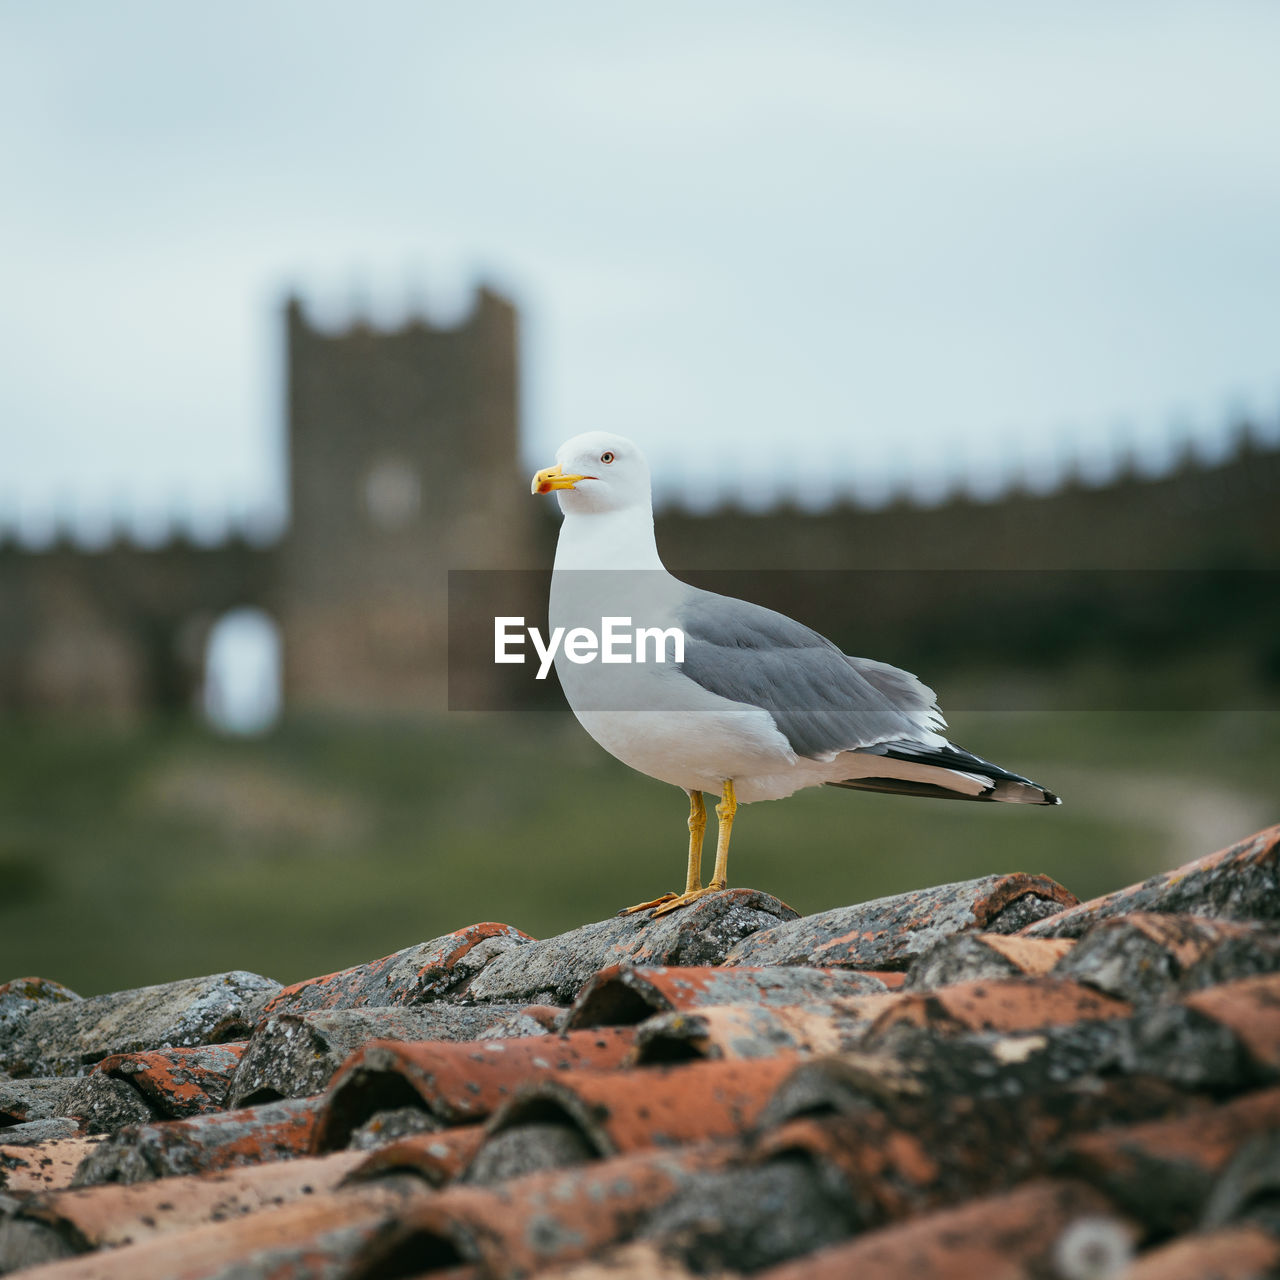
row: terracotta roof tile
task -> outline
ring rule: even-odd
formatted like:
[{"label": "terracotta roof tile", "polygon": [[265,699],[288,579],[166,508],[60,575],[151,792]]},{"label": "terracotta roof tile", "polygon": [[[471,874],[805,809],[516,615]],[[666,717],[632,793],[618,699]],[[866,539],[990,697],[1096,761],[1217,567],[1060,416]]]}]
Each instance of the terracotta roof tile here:
[{"label": "terracotta roof tile", "polygon": [[180,1118],[220,1110],[224,1104],[231,1079],[245,1049],[245,1041],[223,1044],[112,1055],[97,1064],[93,1073],[125,1081],[133,1087],[157,1114],[169,1118]]},{"label": "terracotta roof tile", "polygon": [[62,1105],[64,1113],[74,1118],[84,1133],[110,1134],[128,1125],[151,1122],[160,1116],[137,1089],[125,1081],[95,1071],[84,1077],[75,1079]]},{"label": "terracotta roof tile", "polygon": [[454,1180],[471,1162],[485,1138],[484,1129],[478,1125],[465,1125],[438,1132],[419,1134],[397,1140],[363,1156],[348,1177],[352,1183],[411,1172],[433,1186],[442,1186]]},{"label": "terracotta roof tile", "polygon": [[801,1153],[828,1166],[844,1180],[863,1224],[874,1225],[1005,1188],[1034,1175],[1052,1172],[1068,1142],[1076,1136],[1142,1116],[1166,1115],[1181,1104],[1158,1085],[1125,1079],[1096,1080],[1083,1087],[1067,1084],[1030,1092],[979,1097],[908,1089],[866,1089],[865,1080],[852,1073],[832,1082],[845,1088],[823,1095],[811,1090],[802,1109],[811,1112],[824,1105],[838,1107],[837,1115],[809,1115],[767,1128],[756,1147],[756,1159],[772,1159]]},{"label": "terracotta roof tile", "polygon": [[548,1119],[578,1132],[594,1156],[605,1157],[648,1149],[743,1136],[750,1132],[778,1085],[791,1073],[795,1060],[789,1055],[753,1061],[701,1062],[617,1073],[586,1071],[540,1079],[528,1085],[494,1114],[487,1127],[491,1143],[525,1125],[546,1123]]},{"label": "terracotta roof tile", "polygon": [[319,1280],[346,1275],[353,1257],[417,1201],[432,1194],[413,1179],[367,1185],[303,1199],[235,1220],[233,1227],[218,1221],[118,1248],[51,1264],[38,1273],[40,1280],[268,1280]]},{"label": "terracotta roof tile", "polygon": [[783,921],[796,919],[796,913],[782,901],[752,889],[732,889],[706,896],[685,909],[655,919],[647,913],[611,917],[537,943],[516,955],[501,958],[471,985],[470,994],[479,1001],[535,1001],[557,1004],[570,1002],[597,971],[612,965],[628,962],[639,965],[715,965],[723,962],[729,949],[741,939]]},{"label": "terracotta roof tile", "polygon": [[68,1094],[74,1087],[74,1080],[57,1077],[38,1077],[30,1079],[10,1080],[0,1078],[0,1136],[6,1127],[63,1115],[63,1108]]},{"label": "terracotta roof tile", "polygon": [[1184,1005],[1223,1027],[1229,1028],[1238,1038],[1259,1070],[1269,1076],[1280,1075],[1280,973],[1241,979],[1198,992],[1185,998]]},{"label": "terracotta roof tile", "polygon": [[[1157,999],[1177,989],[1194,989],[1230,979],[1280,969],[1280,931],[1255,923],[1186,915],[1142,912],[1105,920],[1091,927],[1069,955],[1057,966],[1056,974],[1090,984],[1113,995],[1133,1001]],[[1040,946],[1055,944],[1048,940],[1038,940]],[[1025,943],[1037,940],[1015,939]]]},{"label": "terracotta roof tile", "polygon": [[1210,1110],[1169,1120],[1159,1120],[1073,1139],[1066,1149],[1062,1168],[1097,1185],[1136,1216],[1161,1231],[1186,1230],[1194,1224],[1219,1176],[1243,1145],[1260,1131],[1280,1130],[1280,1089],[1271,1089],[1229,1101]]},{"label": "terracotta roof tile", "polygon": [[145,1125],[130,1126],[107,1138],[92,1150],[76,1175],[76,1185],[88,1186],[107,1182],[130,1183],[178,1175],[213,1172],[298,1156],[309,1150],[320,1106],[319,1098],[268,1103],[262,1106]]},{"label": "terracotta roof tile", "polygon": [[953,983],[1020,975],[1041,976],[1049,972],[1075,944],[1069,940],[1023,938],[1019,936],[970,932],[953,935],[940,941],[913,961],[905,976],[905,986],[914,989],[930,989]]},{"label": "terracotta roof tile", "polygon": [[775,1056],[783,1052],[827,1053],[850,1047],[870,1027],[869,1017],[843,1013],[829,1006],[814,1009],[801,1006],[774,1008],[756,1005],[723,1005],[650,1017],[636,1031],[635,1065],[657,1065],[689,1060],[749,1059]]},{"label": "terracotta roof tile", "polygon": [[297,1013],[311,1010],[380,1007],[420,1003],[444,997],[465,987],[482,969],[506,951],[532,941],[528,935],[508,925],[488,922],[474,925],[349,969],[313,978],[283,988],[264,1008],[264,1014]]},{"label": "terracotta roof tile", "polygon": [[14,1146],[0,1145],[0,1191],[18,1192],[56,1190],[70,1185],[77,1168],[93,1146],[102,1140],[97,1135],[61,1139],[29,1146]]},{"label": "terracotta roof tile", "polygon": [[1280,1273],[1280,1238],[1256,1225],[1246,1224],[1187,1236],[1147,1252],[1116,1276],[1114,1280],[1262,1280]]},{"label": "terracotta roof tile", "polygon": [[1048,877],[1020,874],[991,876],[904,894],[812,915],[753,934],[730,951],[728,964],[840,966],[861,969],[902,968],[946,936],[965,931],[1011,932],[1027,919],[1035,920],[1077,902],[1073,895]]},{"label": "terracotta roof tile", "polygon": [[557,1265],[584,1259],[604,1247],[633,1237],[649,1215],[687,1190],[698,1173],[723,1167],[728,1157],[722,1151],[691,1148],[679,1151],[626,1156],[576,1169],[544,1172],[510,1180],[499,1187],[454,1186],[436,1194],[402,1217],[395,1229],[366,1248],[351,1273],[354,1280],[365,1277],[410,1276],[455,1265],[477,1264],[486,1277],[515,1279]]},{"label": "terracotta roof tile", "polygon": [[1172,912],[1231,919],[1280,920],[1280,826],[1273,826],[1215,853],[1137,884],[1089,901],[1025,928],[1024,933],[1033,937],[1079,937],[1097,921],[1134,912]]},{"label": "terracotta roof tile", "polygon": [[[59,983],[37,977],[24,977],[0,983],[0,1047],[7,1041],[16,1037],[18,1031],[31,1012],[42,1004],[79,1001],[81,996]],[[4,1069],[4,1058],[0,1055],[0,1070]]]},{"label": "terracotta roof tile", "polygon": [[713,1280],[728,1273],[702,1270],[696,1273],[671,1256],[664,1246],[647,1241],[634,1241],[627,1244],[603,1250],[595,1259],[542,1269],[538,1273],[540,1280],[691,1280],[695,1275]]},{"label": "terracotta roof tile", "polygon": [[1016,1032],[1084,1021],[1125,1018],[1132,1014],[1132,1006],[1076,983],[1051,978],[965,981],[930,992],[904,992],[890,997],[891,1002],[877,1015],[868,1036],[872,1041],[899,1023],[911,1023],[941,1034],[983,1030]]},{"label": "terracotta roof tile", "polygon": [[1248,1221],[1261,1225],[1280,1238],[1280,1124],[1263,1127],[1237,1149],[1217,1180],[1200,1220],[1202,1229],[1211,1229]]},{"label": "terracotta roof tile", "polygon": [[204,1223],[236,1219],[308,1196],[332,1191],[361,1158],[356,1152],[263,1165],[205,1176],[172,1178],[134,1185],[106,1185],[33,1195],[0,1221],[0,1272],[16,1250],[23,1249],[28,1266],[43,1246],[48,1259],[104,1248],[115,1248],[190,1229]]},{"label": "terracotta roof tile", "polygon": [[255,1020],[263,1001],[277,990],[279,985],[258,975],[236,971],[83,999],[67,1000],[41,999],[17,1017],[8,1042],[0,1042],[0,1065],[14,1075],[71,1075],[112,1054],[205,1044],[214,1038],[215,1029],[238,1020]]},{"label": "terracotta roof tile", "polygon": [[311,1096],[324,1090],[346,1058],[372,1040],[441,1041],[473,1041],[498,1018],[516,1012],[515,1006],[472,1006],[438,1003],[418,1006],[347,1009],[269,1015],[258,1025],[238,1065],[228,1093],[228,1105],[241,1106],[282,1098]]},{"label": "terracotta roof tile", "polygon": [[[1006,1193],[870,1232],[854,1240],[760,1274],[760,1280],[899,1280],[926,1275],[932,1280],[972,1280],[976,1277],[999,1277],[1003,1280],[1071,1275],[1109,1275],[1131,1255],[1139,1231],[1094,1190],[1072,1181],[1037,1180]],[[1089,1272],[1081,1263],[1091,1259],[1104,1264]]]},{"label": "terracotta roof tile", "polygon": [[422,1108],[439,1125],[474,1122],[483,1119],[503,1100],[513,1095],[523,1083],[543,1073],[612,1067],[620,1064],[631,1049],[634,1036],[630,1028],[606,1028],[560,1036],[463,1044],[374,1042],[352,1056],[335,1079],[327,1096],[315,1138],[317,1151],[340,1149],[346,1145],[354,1131],[376,1113],[407,1104]]},{"label": "terracotta roof tile", "polygon": [[1089,1128],[1105,1121],[1126,1121],[1173,1115],[1205,1104],[1202,1098],[1150,1077],[1100,1074],[1101,1062],[1087,1040],[1080,1054],[1074,1044],[1049,1033],[1009,1036],[985,1034],[943,1039],[912,1029],[912,1035],[890,1052],[858,1052],[798,1060],[771,1098],[760,1120],[764,1129],[798,1117],[824,1113],[859,1114],[869,1105],[916,1124],[920,1105],[933,1098],[942,1115],[954,1104],[975,1115],[988,1101],[1016,1112],[1026,1098],[1033,1109],[1046,1099],[1063,1108],[1063,1123],[1073,1115],[1078,1128]]},{"label": "terracotta roof tile", "polygon": [[0,1128],[0,1132],[7,1146],[32,1146],[45,1144],[55,1140],[71,1138],[82,1134],[82,1127],[78,1121],[69,1117],[52,1117]]},{"label": "terracotta roof tile", "polygon": [[1137,1020],[1127,1043],[1123,1045],[1117,1059],[1126,1070],[1147,1072],[1193,1087],[1211,1087],[1221,1090],[1238,1089],[1275,1079],[1280,1073],[1280,975],[1265,975],[1207,988],[1176,1000],[1157,1002]]},{"label": "terracotta roof tile", "polygon": [[137,1091],[122,1081],[92,1073],[87,1077],[43,1077],[14,1081],[0,1080],[0,1133],[6,1142],[13,1144],[32,1140],[39,1141],[40,1125],[59,1120],[70,1127],[70,1132],[108,1133],[126,1124],[154,1119],[156,1113]]},{"label": "terracotta roof tile", "polygon": [[786,1007],[830,1001],[833,997],[883,993],[888,989],[878,978],[847,970],[788,967],[644,966],[613,965],[593,975],[579,993],[564,1020],[565,1029],[574,1030],[602,1026],[637,1024],[654,1014],[724,1005],[754,1005]]},{"label": "terracotta roof tile", "polygon": [[[230,1003],[211,978],[82,1001],[55,985],[28,979],[0,988],[0,1054],[24,1079],[0,1079],[0,1185],[0,1263],[31,1262],[69,1248],[100,1252],[49,1264],[43,1277],[283,1280],[292,1277],[591,1275],[859,1275],[1014,1276],[1189,1275],[1218,1249],[1228,1276],[1278,1264],[1270,1245],[1280,1237],[1280,948],[1275,840],[1266,833],[1225,853],[1075,912],[1066,891],[1038,876],[998,876],[797,919],[786,905],[750,890],[723,891],[669,917],[615,917],[539,943],[503,925],[481,925],[282,992],[252,975]],[[49,1143],[50,1135],[125,1125],[102,1142]],[[227,1111],[220,1105],[288,1093],[297,1098]],[[160,1110],[199,1112],[183,1119],[124,1123]],[[247,1046],[222,1044],[238,1027],[255,1032]],[[330,1161],[304,1152],[347,1148]]]}]

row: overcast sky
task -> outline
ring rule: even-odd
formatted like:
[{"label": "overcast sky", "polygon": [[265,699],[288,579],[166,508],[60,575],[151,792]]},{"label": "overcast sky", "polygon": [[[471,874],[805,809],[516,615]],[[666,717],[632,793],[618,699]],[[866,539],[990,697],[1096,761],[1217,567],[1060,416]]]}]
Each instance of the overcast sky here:
[{"label": "overcast sky", "polygon": [[1092,448],[1126,433],[1154,442],[1179,420],[1212,447],[1234,403],[1275,419],[1280,406],[1280,6],[1269,0],[880,3],[405,3],[344,4],[275,0],[215,5],[0,0],[0,444],[0,509],[101,511],[128,504],[148,519],[185,504],[210,528],[221,508],[278,508],[282,486],[280,298],[294,286],[334,323],[361,297],[375,319],[395,322],[417,297],[439,318],[458,315],[477,277],[513,294],[525,314],[527,464],[546,464],[561,438],[598,426],[634,436],[663,478],[779,475],[821,494],[833,477],[869,490],[909,467],[924,479],[962,463],[989,474],[1011,456],[1054,457],[1069,436]]}]

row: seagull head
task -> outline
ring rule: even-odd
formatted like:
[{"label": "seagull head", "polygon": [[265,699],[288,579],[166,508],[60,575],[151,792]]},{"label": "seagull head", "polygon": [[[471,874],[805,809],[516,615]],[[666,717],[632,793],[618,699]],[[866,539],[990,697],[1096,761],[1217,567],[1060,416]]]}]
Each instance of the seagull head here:
[{"label": "seagull head", "polygon": [[650,473],[644,456],[631,440],[611,433],[596,431],[569,438],[557,451],[555,465],[538,471],[533,478],[531,490],[535,495],[557,491],[562,511],[579,514],[613,511],[650,505]]}]

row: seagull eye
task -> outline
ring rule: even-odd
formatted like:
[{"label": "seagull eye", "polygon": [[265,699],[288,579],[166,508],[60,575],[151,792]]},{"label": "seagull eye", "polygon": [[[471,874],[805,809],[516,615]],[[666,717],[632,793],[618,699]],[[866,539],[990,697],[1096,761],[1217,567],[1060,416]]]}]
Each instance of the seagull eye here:
[{"label": "seagull eye", "polygon": [[601,455],[600,459],[601,463],[610,464],[616,459],[614,453],[610,451],[607,451]]}]

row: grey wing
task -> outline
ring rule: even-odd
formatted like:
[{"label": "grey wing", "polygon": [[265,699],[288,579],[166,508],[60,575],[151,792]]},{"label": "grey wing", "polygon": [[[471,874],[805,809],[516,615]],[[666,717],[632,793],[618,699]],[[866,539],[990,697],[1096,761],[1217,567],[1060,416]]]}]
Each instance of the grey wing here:
[{"label": "grey wing", "polygon": [[931,691],[911,674],[875,661],[848,657],[819,633],[779,613],[751,603],[691,588],[689,597],[677,612],[686,639],[682,673],[718,696],[766,709],[797,754],[814,759],[890,741],[917,739],[942,724]]}]

